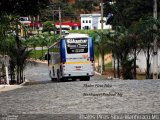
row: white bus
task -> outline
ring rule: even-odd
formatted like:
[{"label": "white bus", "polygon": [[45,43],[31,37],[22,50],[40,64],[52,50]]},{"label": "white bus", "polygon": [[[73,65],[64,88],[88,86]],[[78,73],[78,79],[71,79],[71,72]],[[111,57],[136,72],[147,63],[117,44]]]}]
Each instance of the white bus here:
[{"label": "white bus", "polygon": [[88,34],[84,34],[72,33],[74,34],[69,34],[63,37],[60,41],[53,44],[48,50],[48,60],[49,70],[49,74],[52,80],[55,80],[64,81],[68,79],[70,79],[74,80],[78,79],[86,81],[90,80],[90,77],[94,75],[94,56],[93,43],[92,38],[87,35]]}]

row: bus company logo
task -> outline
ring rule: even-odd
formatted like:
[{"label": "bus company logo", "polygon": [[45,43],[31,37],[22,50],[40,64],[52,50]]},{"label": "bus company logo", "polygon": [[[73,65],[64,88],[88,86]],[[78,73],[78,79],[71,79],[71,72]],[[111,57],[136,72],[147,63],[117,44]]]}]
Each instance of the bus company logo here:
[{"label": "bus company logo", "polygon": [[81,39],[76,40],[74,39],[67,39],[67,43],[87,43],[87,40]]},{"label": "bus company logo", "polygon": [[83,54],[82,57],[84,58],[88,58],[88,55],[87,54]]}]

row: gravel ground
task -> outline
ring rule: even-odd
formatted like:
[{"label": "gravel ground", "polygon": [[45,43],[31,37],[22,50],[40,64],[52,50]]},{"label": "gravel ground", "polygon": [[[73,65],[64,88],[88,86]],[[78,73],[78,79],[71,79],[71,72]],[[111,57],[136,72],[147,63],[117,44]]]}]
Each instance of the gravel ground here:
[{"label": "gravel ground", "polygon": [[156,114],[160,113],[160,80],[145,80],[141,81],[133,80],[128,81],[120,80],[104,80],[96,81],[80,81],[72,82],[52,83],[40,84],[28,86],[14,90],[0,93],[0,113],[6,114],[87,114],[118,114],[125,113],[129,114],[133,113],[138,114]]},{"label": "gravel ground", "polygon": [[[37,119],[44,120],[75,120],[79,119],[81,120],[85,118],[85,120],[99,119],[96,117],[95,119],[95,114],[97,115],[110,114],[108,115],[140,114],[158,114],[158,117],[154,120],[160,120],[160,80],[106,80],[106,76],[100,76],[96,75],[89,81],[78,81],[62,82],[58,83],[54,82],[40,82],[33,85],[30,85],[10,91],[0,92],[0,118],[4,119],[10,115],[16,115],[10,117],[14,117],[18,116],[18,120],[33,120]],[[43,77],[47,74],[45,73],[38,74],[35,72],[32,78],[37,79],[37,76],[41,78],[39,81],[47,81],[48,79],[43,80]],[[112,120],[109,118],[105,118],[103,119]],[[122,118],[118,120],[124,120],[123,116]],[[43,65],[42,71],[45,70]],[[36,68],[39,73],[39,68]],[[28,75],[29,77],[29,73],[25,73]],[[87,114],[87,116],[83,116]]]}]

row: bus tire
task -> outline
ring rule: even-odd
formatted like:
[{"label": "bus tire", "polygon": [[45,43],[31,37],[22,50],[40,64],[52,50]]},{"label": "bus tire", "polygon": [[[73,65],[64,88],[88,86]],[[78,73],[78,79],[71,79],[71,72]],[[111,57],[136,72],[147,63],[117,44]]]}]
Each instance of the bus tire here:
[{"label": "bus tire", "polygon": [[74,77],[73,76],[72,81],[76,81],[77,79],[78,78]]},{"label": "bus tire", "polygon": [[62,82],[66,82],[66,78],[64,78],[62,77],[60,81]]},{"label": "bus tire", "polygon": [[51,78],[51,82],[52,80],[53,82],[57,80],[56,78]]},{"label": "bus tire", "polygon": [[90,76],[86,76],[88,77],[85,77],[85,81],[89,81],[90,80]]},{"label": "bus tire", "polygon": [[84,76],[86,77],[81,77],[80,80],[83,81],[89,81],[90,80],[90,76]]},{"label": "bus tire", "polygon": [[57,69],[57,82],[60,82],[60,71],[61,70]]}]

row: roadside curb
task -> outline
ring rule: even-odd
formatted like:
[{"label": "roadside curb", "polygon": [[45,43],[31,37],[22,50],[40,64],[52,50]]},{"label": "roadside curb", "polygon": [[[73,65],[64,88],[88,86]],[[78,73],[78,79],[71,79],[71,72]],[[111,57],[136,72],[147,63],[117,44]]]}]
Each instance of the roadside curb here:
[{"label": "roadside curb", "polygon": [[0,85],[0,92],[8,91],[16,89],[21,88],[27,84],[31,82],[30,81],[26,79],[25,82],[21,83],[23,84],[15,85],[8,85],[4,84]]},{"label": "roadside curb", "polygon": [[43,60],[30,60],[28,61],[33,61],[34,62],[47,64],[48,62],[45,60],[41,61]]},{"label": "roadside curb", "polygon": [[22,86],[33,85],[37,84],[37,82],[33,80],[28,80],[26,79],[24,83],[20,84]]},{"label": "roadside curb", "polygon": [[[123,80],[119,78],[115,78],[111,76],[108,76],[107,79],[110,80]],[[106,76],[102,74],[96,71],[95,70],[95,74],[96,74],[100,76]]]},{"label": "roadside curb", "polygon": [[95,71],[95,74],[99,75],[103,75],[102,74]]},{"label": "roadside curb", "polygon": [[20,88],[23,86],[20,85],[0,85],[0,93],[6,91],[8,91]]}]

